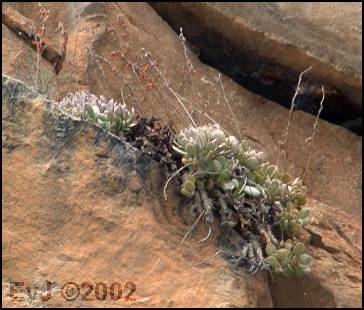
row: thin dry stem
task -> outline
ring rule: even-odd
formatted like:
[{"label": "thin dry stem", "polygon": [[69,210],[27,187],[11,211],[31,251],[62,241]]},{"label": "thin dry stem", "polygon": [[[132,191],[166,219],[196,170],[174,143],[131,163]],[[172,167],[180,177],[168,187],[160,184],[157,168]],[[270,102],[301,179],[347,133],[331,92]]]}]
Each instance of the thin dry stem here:
[{"label": "thin dry stem", "polygon": [[[45,94],[47,93],[49,84],[51,80],[54,75],[54,71],[55,70],[51,71],[49,75],[47,80],[46,81],[43,91],[40,92]],[[57,66],[56,65],[55,63],[53,67]]]},{"label": "thin dry stem", "polygon": [[55,32],[60,32],[59,45],[59,49],[61,57],[65,57],[66,51],[67,50],[68,34],[64,29],[63,23],[61,22],[59,22]]},{"label": "thin dry stem", "polygon": [[38,76],[39,72],[40,58],[41,57],[39,52],[37,52],[37,59],[36,68],[35,83],[35,88],[38,89]]},{"label": "thin dry stem", "polygon": [[200,262],[196,264],[194,264],[185,268],[179,271],[184,271],[193,267],[196,267],[205,263],[216,256],[222,252],[224,251],[222,250],[217,251],[215,254],[214,254]]},{"label": "thin dry stem", "polygon": [[142,108],[140,103],[138,99],[134,90],[130,84],[127,84],[127,86],[130,90],[132,93],[134,97],[134,99],[140,111],[140,113],[142,112]]},{"label": "thin dry stem", "polygon": [[208,233],[206,237],[198,241],[198,243],[202,243],[206,241],[210,236],[212,231],[210,226],[209,228],[208,226],[209,231],[208,229]]},{"label": "thin dry stem", "polygon": [[40,62],[41,54],[43,53],[45,46],[43,46],[47,20],[48,20],[49,16],[49,11],[45,10],[40,2],[38,2],[40,8],[39,11],[39,15],[41,22],[41,31],[39,35],[40,36],[35,36],[35,41],[37,52],[36,77],[35,75],[35,87],[38,91],[39,90],[38,83],[38,79]]},{"label": "thin dry stem", "polygon": [[156,65],[155,61],[152,60],[150,52],[147,52],[145,55],[147,58],[149,62],[163,80],[167,88],[172,94],[176,99],[183,109],[189,118],[191,122],[194,127],[198,127],[197,126],[194,120],[188,111],[181,99],[181,95],[180,95],[174,91],[170,85],[170,83]]},{"label": "thin dry stem", "polygon": [[122,88],[121,86],[120,91],[121,95],[123,104],[125,105],[125,101],[124,96],[122,89]]},{"label": "thin dry stem", "polygon": [[240,129],[238,125],[238,123],[234,113],[233,112],[231,107],[229,103],[229,101],[225,93],[225,91],[222,83],[221,74],[219,73],[218,77],[218,81],[220,85],[223,95],[225,102],[228,107],[235,124],[237,131],[239,135],[240,141],[242,138],[242,137]]},{"label": "thin dry stem", "polygon": [[164,106],[164,109],[161,109],[156,115],[157,118],[159,118],[163,115],[169,113],[170,113],[170,115],[174,116],[177,118],[176,111],[179,106],[180,105],[174,104],[174,109],[171,109],[168,107],[166,102],[167,102],[163,95],[159,89],[160,88],[156,88],[156,90],[159,95]]},{"label": "thin dry stem", "polygon": [[[75,63],[75,57],[77,49],[78,41],[79,27],[80,19],[80,15],[79,13],[76,27],[76,35],[75,46],[72,57],[71,66],[71,70],[69,76],[70,81],[74,73]],[[75,79],[78,92],[79,90],[79,86],[78,82],[77,77]]]},{"label": "thin dry stem", "polygon": [[106,87],[108,93],[110,94],[110,89],[109,89],[105,74],[105,73],[99,60],[100,59],[104,58],[96,54],[95,55],[95,60],[102,74],[102,77]]},{"label": "thin dry stem", "polygon": [[186,239],[190,234],[196,226],[202,217],[205,212],[205,210],[203,210],[200,214],[196,220],[190,228],[186,233],[183,238],[181,242],[179,247],[181,247]]},{"label": "thin dry stem", "polygon": [[323,104],[325,97],[324,88],[322,85],[322,98],[320,102],[320,107],[316,116],[315,122],[314,122],[312,135],[308,138],[307,138],[305,142],[308,144],[308,158],[304,171],[302,175],[302,180],[304,180],[306,174],[310,163],[311,157],[311,143],[314,138],[318,123],[320,114],[323,108]]},{"label": "thin dry stem", "polygon": [[180,172],[184,169],[190,166],[191,165],[193,164],[191,163],[189,164],[188,164],[184,166],[179,169],[174,173],[171,176],[166,182],[164,187],[163,189],[165,200],[167,200],[166,189],[170,181]]},{"label": "thin dry stem", "polygon": [[291,123],[292,116],[295,106],[295,102],[296,98],[300,91],[300,86],[303,74],[304,74],[312,69],[311,65],[310,67],[305,70],[300,74],[295,93],[292,99],[291,104],[288,120],[286,129],[283,135],[284,140],[279,142],[279,151],[278,153],[276,166],[278,167],[281,154],[284,151],[283,148],[286,148],[288,142],[289,130]]},{"label": "thin dry stem", "polygon": [[193,68],[193,66],[187,55],[187,49],[185,43],[186,39],[183,34],[183,29],[184,28],[180,27],[180,33],[179,37],[181,40],[184,52],[184,55],[186,60],[187,72],[188,74],[192,72]]}]

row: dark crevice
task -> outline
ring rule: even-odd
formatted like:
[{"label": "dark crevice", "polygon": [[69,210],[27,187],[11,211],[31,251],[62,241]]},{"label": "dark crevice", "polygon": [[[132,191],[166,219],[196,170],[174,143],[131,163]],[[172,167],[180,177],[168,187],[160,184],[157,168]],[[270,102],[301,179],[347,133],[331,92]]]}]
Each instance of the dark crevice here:
[{"label": "dark crevice", "polygon": [[[196,14],[186,11],[181,7],[169,9],[158,3],[149,3],[157,12],[172,28],[178,35],[181,27],[192,51],[196,53],[202,62],[220,71],[248,90],[285,107],[290,108],[291,101],[294,94],[300,72],[276,62],[261,55],[248,43],[234,42],[225,36],[224,33],[211,25],[208,18],[196,18]],[[320,117],[331,123],[345,127],[358,135],[362,135],[362,122],[361,111],[358,111],[357,105],[347,96],[345,92],[331,85],[326,81],[321,80],[308,73],[301,83],[302,94],[298,96],[297,109],[314,115],[318,112],[322,96],[321,85],[325,85],[325,102]]]}]

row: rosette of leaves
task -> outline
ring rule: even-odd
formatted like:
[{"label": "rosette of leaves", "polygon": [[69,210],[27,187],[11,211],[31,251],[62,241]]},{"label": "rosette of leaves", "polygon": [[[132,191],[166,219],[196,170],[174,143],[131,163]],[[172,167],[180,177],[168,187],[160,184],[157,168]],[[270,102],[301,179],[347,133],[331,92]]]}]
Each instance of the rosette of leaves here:
[{"label": "rosette of leaves", "polygon": [[254,172],[254,180],[259,184],[263,185],[268,178],[271,179],[276,178],[279,174],[277,166],[269,164],[270,163],[264,162],[259,165]]},{"label": "rosette of leaves", "polygon": [[292,181],[292,177],[288,174],[281,175],[275,166],[266,164],[262,164],[257,171],[262,178],[265,178],[264,182],[262,186],[265,190],[267,201],[270,205],[275,205],[280,212],[280,218],[279,223],[282,231],[286,232],[289,236],[293,236],[300,232],[303,226],[307,225],[309,222],[309,209],[300,207],[305,203],[306,188],[303,186],[302,181],[298,178]]},{"label": "rosette of leaves", "polygon": [[87,121],[90,121],[99,124],[103,128],[109,131],[118,136],[122,135],[130,131],[130,128],[136,124],[134,110],[129,111],[125,104],[121,104],[117,105],[114,111],[104,111],[108,113],[106,114],[101,112],[97,105],[93,105],[93,106],[86,104],[84,113],[81,114],[81,118]]},{"label": "rosette of leaves", "polygon": [[226,151],[227,147],[225,140],[225,135],[223,131],[216,125],[206,125],[201,127],[195,128],[191,127],[184,130],[177,136],[174,142],[173,149],[177,152],[183,155],[183,164],[188,164],[194,162],[196,166],[200,165],[205,160],[211,160],[221,155]]},{"label": "rosette of leaves", "polygon": [[306,188],[303,184],[303,180],[297,178],[293,180],[292,176],[291,175],[286,173],[282,174],[278,172],[278,169],[275,175],[280,181],[282,184],[282,191],[283,189],[282,198],[282,202],[286,202],[289,201],[293,202],[296,206],[300,206],[305,204],[306,200]]},{"label": "rosette of leaves", "polygon": [[248,168],[248,176],[252,181],[256,181],[256,178],[255,173],[258,168],[263,162],[263,152],[258,152],[248,147],[246,141],[243,140],[241,143],[241,147],[244,151],[239,152],[235,154],[239,162],[239,164],[247,168]]},{"label": "rosette of leaves", "polygon": [[265,189],[266,194],[268,203],[273,204],[276,202],[282,202],[286,192],[287,192],[288,188],[288,187],[277,178],[273,178],[271,179],[268,175],[265,180],[263,185],[262,185]]},{"label": "rosette of leaves", "polygon": [[71,113],[76,116],[87,121],[99,124],[103,128],[111,132],[116,135],[124,134],[130,130],[130,128],[136,124],[135,119],[135,113],[133,107],[130,111],[125,104],[122,104],[111,99],[108,102],[104,96],[98,97],[86,91],[80,91],[73,94],[69,94],[62,99],[58,104],[64,110]]},{"label": "rosette of leaves", "polygon": [[235,182],[231,182],[231,175],[236,163],[233,157],[233,153],[226,142],[226,138],[224,132],[216,125],[207,125],[197,128],[189,128],[182,131],[176,138],[174,142],[173,149],[178,153],[182,155],[182,163],[189,168],[189,174],[185,179],[181,191],[184,195],[191,198],[193,196],[197,181],[200,181],[201,187],[205,187],[210,190],[216,186],[224,190],[230,190],[239,185]]},{"label": "rosette of leaves", "polygon": [[285,241],[287,242],[282,242],[277,250],[276,246],[269,242],[266,246],[266,255],[265,262],[270,266],[271,270],[275,273],[282,273],[287,276],[301,276],[310,272],[310,268],[308,266],[312,260],[311,256],[305,253],[305,247],[303,243],[299,242],[295,244],[290,240]]},{"label": "rosette of leaves", "polygon": [[303,227],[309,224],[309,208],[303,208],[299,210],[290,200],[284,207],[280,214],[280,219],[279,223],[281,230],[287,233],[290,237],[297,235],[301,231]]},{"label": "rosette of leaves", "polygon": [[292,201],[296,206],[300,206],[305,204],[306,200],[306,188],[303,184],[303,180],[298,178],[297,178],[292,181],[293,182],[288,183],[288,191],[289,193],[288,200]]},{"label": "rosette of leaves", "polygon": [[261,185],[267,189],[269,195],[268,199],[272,202],[279,200],[283,202],[290,200],[297,206],[305,204],[306,189],[303,185],[303,181],[301,179],[297,178],[293,180],[291,176],[286,173],[284,174],[280,173],[277,166],[269,164],[268,162],[262,162],[248,175],[249,179],[250,179]]}]

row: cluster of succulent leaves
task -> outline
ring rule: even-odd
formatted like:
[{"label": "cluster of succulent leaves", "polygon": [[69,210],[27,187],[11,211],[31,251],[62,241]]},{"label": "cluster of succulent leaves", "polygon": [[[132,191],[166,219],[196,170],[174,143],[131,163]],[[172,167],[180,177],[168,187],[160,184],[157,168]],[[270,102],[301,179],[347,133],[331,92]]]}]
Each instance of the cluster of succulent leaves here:
[{"label": "cluster of succulent leaves", "polygon": [[184,181],[182,188],[182,193],[188,197],[193,197],[197,181],[204,182],[208,188],[212,188],[216,185],[221,188],[239,191],[241,187],[240,182],[231,178],[231,173],[237,162],[225,153],[227,152],[232,156],[232,151],[227,147],[225,135],[218,127],[203,126],[199,128],[187,128],[176,137],[173,148],[176,152],[183,155],[182,162],[184,166],[189,166],[190,174]]},{"label": "cluster of succulent leaves", "polygon": [[299,242],[293,245],[292,240],[288,240],[284,242],[281,242],[279,248],[271,243],[266,244],[266,252],[267,256],[265,260],[270,265],[273,272],[278,273],[282,273],[289,276],[292,275],[303,275],[309,273],[311,269],[307,266],[311,261],[311,256],[305,253],[305,247],[303,243]]},{"label": "cluster of succulent leaves", "polygon": [[[234,203],[233,212],[235,207],[248,198],[260,208],[272,207],[276,210],[273,223],[268,224],[279,227],[281,235],[294,241],[303,227],[309,223],[309,209],[301,207],[305,204],[305,195],[306,189],[299,178],[294,179],[288,174],[280,172],[277,167],[264,161],[262,152],[258,152],[251,148],[245,140],[239,141],[236,137],[225,135],[218,125],[209,125],[199,127],[191,127],[183,130],[176,136],[173,146],[174,151],[182,157],[182,163],[185,168],[182,177],[181,193],[188,198],[194,198],[200,190],[210,193],[217,189],[226,197],[232,197]],[[301,253],[303,243],[293,244],[291,250],[286,247],[276,249],[277,240],[261,240],[262,248],[268,247],[267,256],[265,262],[273,272],[282,272],[287,275],[295,274],[300,275],[308,271],[307,265],[311,259],[307,254]]]},{"label": "cluster of succulent leaves", "polygon": [[133,107],[130,111],[125,104],[122,104],[111,99],[108,102],[104,96],[98,97],[85,91],[79,91],[74,94],[70,93],[59,102],[60,108],[77,116],[84,120],[98,124],[103,128],[118,136],[123,135],[129,131],[131,127],[135,126],[136,122],[136,117]]},{"label": "cluster of succulent leaves", "polygon": [[301,231],[303,226],[309,225],[309,208],[301,208],[299,211],[292,202],[288,201],[285,208],[280,214],[281,218],[279,222],[280,226],[282,230],[287,232],[291,236],[295,236]]}]

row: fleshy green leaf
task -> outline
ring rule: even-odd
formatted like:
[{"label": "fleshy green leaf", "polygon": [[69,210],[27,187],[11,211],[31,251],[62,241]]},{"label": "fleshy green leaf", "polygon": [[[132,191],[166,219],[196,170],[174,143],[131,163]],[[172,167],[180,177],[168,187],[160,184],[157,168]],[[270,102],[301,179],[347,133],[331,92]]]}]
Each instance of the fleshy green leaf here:
[{"label": "fleshy green leaf", "polygon": [[267,256],[270,256],[274,254],[277,250],[275,246],[271,243],[268,243],[266,246],[266,252]]}]

